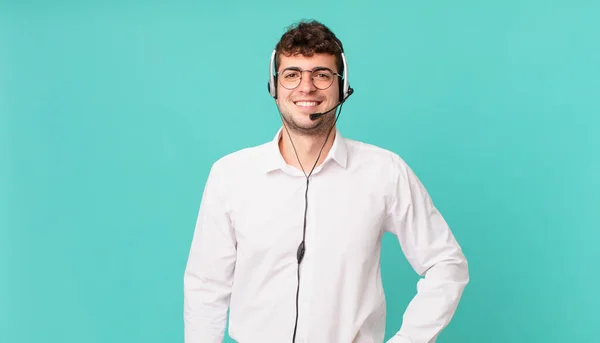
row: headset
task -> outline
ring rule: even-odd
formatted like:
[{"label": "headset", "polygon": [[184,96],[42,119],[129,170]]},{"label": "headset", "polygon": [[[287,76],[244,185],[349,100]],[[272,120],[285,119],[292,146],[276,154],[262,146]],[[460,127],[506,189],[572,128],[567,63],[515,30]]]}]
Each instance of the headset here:
[{"label": "headset", "polygon": [[[344,102],[353,92],[353,90],[349,85],[348,73],[348,69],[346,60],[344,52],[340,45],[336,42],[341,51],[341,56],[343,64],[343,84],[340,90],[340,102]],[[276,49],[274,49],[271,55],[270,61],[269,72],[268,90],[271,96],[275,99],[277,99],[277,78],[275,68]]]}]

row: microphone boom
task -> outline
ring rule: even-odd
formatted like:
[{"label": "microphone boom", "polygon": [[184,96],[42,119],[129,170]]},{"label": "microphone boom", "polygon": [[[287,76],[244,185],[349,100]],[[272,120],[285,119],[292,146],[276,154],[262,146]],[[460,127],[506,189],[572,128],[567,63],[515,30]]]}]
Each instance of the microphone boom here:
[{"label": "microphone boom", "polygon": [[310,114],[310,119],[314,121],[315,120],[323,116],[331,111],[335,109],[339,106],[343,104],[349,97],[353,93],[353,89],[351,87],[350,89],[347,97],[337,104],[337,105],[330,109],[324,112]]}]

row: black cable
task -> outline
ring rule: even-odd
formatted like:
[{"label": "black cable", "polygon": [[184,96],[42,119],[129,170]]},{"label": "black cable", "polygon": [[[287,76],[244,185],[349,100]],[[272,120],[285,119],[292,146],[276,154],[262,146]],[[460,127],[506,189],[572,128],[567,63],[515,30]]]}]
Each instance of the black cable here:
[{"label": "black cable", "polygon": [[296,302],[296,313],[294,331],[293,336],[292,343],[294,343],[296,337],[298,320],[299,310],[299,297],[300,275],[300,268],[299,266],[304,256],[305,248],[305,238],[307,217],[308,197],[308,192],[309,180],[307,176],[307,180],[305,195],[305,205],[303,227],[303,238],[298,248],[297,253],[298,268],[297,269],[297,279]]},{"label": "black cable", "polygon": [[309,180],[320,158],[323,149],[326,144],[331,133],[341,114],[343,103],[339,106],[339,111],[334,122],[331,127],[315,161],[308,175],[306,173],[299,158],[298,154],[285,123],[284,122],[284,127],[286,130],[299,164],[306,178],[305,203],[303,226],[303,233],[302,240],[297,251],[297,259],[298,263],[297,276],[296,305],[296,311],[295,322],[292,343],[295,343],[296,337],[299,312],[299,297],[300,275],[300,265],[304,257],[306,248],[305,245],[306,230],[307,218],[308,198]]}]

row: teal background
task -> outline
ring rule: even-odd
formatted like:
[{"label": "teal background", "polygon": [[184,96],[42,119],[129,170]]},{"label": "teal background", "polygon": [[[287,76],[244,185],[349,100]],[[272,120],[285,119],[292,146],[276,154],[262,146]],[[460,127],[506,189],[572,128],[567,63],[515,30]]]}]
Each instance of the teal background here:
[{"label": "teal background", "polygon": [[[224,154],[271,139],[280,124],[276,108],[266,89],[269,54],[287,25],[304,18],[316,18],[329,25],[344,43],[355,93],[345,105],[338,125],[345,136],[396,151],[414,168],[452,228],[470,262],[471,279],[455,317],[437,341],[441,343],[600,342],[600,246],[600,104],[600,3],[596,1],[481,1],[425,2],[391,1],[223,2],[114,1],[0,1],[0,343],[58,342],[62,343],[183,342],[182,279],[197,210],[210,165]],[[414,294],[417,278],[405,260],[393,235],[384,237],[383,274],[388,303],[387,339],[400,328],[403,310]]]}]

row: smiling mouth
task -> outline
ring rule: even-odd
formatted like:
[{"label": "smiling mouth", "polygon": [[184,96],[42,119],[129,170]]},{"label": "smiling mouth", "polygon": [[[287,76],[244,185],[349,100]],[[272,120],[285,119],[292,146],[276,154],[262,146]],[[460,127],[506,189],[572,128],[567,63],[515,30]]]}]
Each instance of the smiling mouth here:
[{"label": "smiling mouth", "polygon": [[295,101],[294,104],[300,107],[314,107],[319,105],[320,103],[321,105],[321,101]]}]

